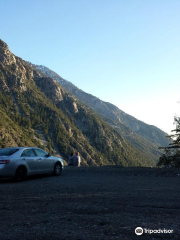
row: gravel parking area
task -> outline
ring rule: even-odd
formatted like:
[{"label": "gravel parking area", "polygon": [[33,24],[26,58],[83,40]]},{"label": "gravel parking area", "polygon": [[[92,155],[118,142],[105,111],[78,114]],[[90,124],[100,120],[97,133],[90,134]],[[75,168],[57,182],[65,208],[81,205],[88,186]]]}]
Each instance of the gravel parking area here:
[{"label": "gravel parking area", "polygon": [[[72,167],[66,166],[61,176],[57,177],[51,176],[42,176],[30,177],[26,181],[18,183],[14,182],[10,179],[0,179],[0,240],[57,240],[83,240],[140,239],[180,239],[180,170],[170,169],[140,168],[123,168],[115,166],[97,167]],[[151,230],[172,230],[172,233],[147,233]],[[140,226],[144,231],[141,236],[135,235],[135,229]]]}]

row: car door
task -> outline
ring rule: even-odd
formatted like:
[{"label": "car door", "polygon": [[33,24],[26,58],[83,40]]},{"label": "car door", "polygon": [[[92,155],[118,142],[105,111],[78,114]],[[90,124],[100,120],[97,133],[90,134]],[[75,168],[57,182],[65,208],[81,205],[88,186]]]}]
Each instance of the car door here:
[{"label": "car door", "polygon": [[47,172],[52,172],[53,170],[53,160],[48,155],[46,152],[40,149],[34,149],[35,153],[36,153],[37,157],[41,162],[41,170],[46,173]]},{"label": "car door", "polygon": [[40,164],[41,164],[36,155],[36,154],[33,149],[25,149],[21,155],[21,158],[23,162],[24,160],[26,165],[27,165],[29,173],[34,174],[38,173],[40,170]]}]

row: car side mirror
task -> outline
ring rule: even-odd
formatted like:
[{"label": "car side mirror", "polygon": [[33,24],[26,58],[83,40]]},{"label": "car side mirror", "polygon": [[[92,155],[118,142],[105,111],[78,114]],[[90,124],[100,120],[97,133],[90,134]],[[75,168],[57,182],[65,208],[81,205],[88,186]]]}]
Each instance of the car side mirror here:
[{"label": "car side mirror", "polygon": [[48,152],[48,154],[46,154],[46,157],[50,157],[51,156]]}]

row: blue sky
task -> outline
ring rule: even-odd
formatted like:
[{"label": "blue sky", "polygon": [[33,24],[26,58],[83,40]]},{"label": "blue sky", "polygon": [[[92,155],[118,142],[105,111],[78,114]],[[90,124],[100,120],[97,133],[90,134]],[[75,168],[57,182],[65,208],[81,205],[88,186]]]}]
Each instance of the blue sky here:
[{"label": "blue sky", "polygon": [[179,114],[180,105],[177,103],[180,99],[180,0],[127,0],[50,0],[2,0],[0,11],[0,38],[8,44],[12,52],[23,59],[36,64],[44,65],[58,73],[61,76],[74,84],[81,89],[98,97],[103,100],[114,104],[127,113],[149,124],[154,125],[169,133],[173,126],[173,119],[175,114]]}]

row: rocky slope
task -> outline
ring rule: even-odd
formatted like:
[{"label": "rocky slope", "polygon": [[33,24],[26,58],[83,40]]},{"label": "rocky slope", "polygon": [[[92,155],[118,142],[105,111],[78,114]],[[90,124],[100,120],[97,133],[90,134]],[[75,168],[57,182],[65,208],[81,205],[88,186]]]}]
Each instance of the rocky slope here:
[{"label": "rocky slope", "polygon": [[[71,151],[80,151],[83,165],[97,165],[116,164],[124,166],[150,166],[155,164],[155,160],[149,155],[140,151],[129,143],[121,134],[104,121],[93,111],[86,106],[71,94],[51,76],[41,73],[34,69],[26,62],[11,53],[6,43],[0,40],[0,86],[2,90],[0,93],[0,110],[2,114],[0,129],[0,147],[19,145],[23,146],[32,145],[40,146],[45,148],[52,152],[59,152],[65,159]],[[14,132],[10,131],[11,139],[7,137],[7,133],[3,134],[4,129],[13,126]],[[5,118],[10,119],[8,122]],[[18,139],[14,136],[19,136]],[[17,140],[22,138],[22,141]]]},{"label": "rocky slope", "polygon": [[144,153],[148,153],[151,158],[155,160],[161,155],[161,151],[158,150],[158,147],[162,146],[166,146],[170,143],[166,136],[167,134],[161,130],[154,126],[149,125],[127,114],[112,104],[101,100],[96,97],[81,90],[71,83],[61,77],[56,73],[44,66],[40,65],[41,66],[31,64],[29,63],[31,67],[37,70],[40,74],[42,76],[50,77],[54,79],[59,83],[76,98],[82,102],[88,107],[95,111],[101,118],[109,124],[121,134],[122,134],[124,138],[131,142],[134,146]]},{"label": "rocky slope", "polygon": [[103,101],[94,96],[83,91],[78,88],[70,82],[66,80],[61,77],[56,73],[44,66],[40,65],[33,65],[31,66],[35,68],[38,70],[42,73],[55,79],[67,90],[78,99],[94,110],[102,117],[110,120],[117,124],[121,123],[137,133],[142,137],[161,146],[162,145],[167,145],[169,142],[167,138],[165,137],[167,134],[155,126],[149,125],[137,119],[132,116],[127,114],[114,105],[110,103],[106,102]]}]

